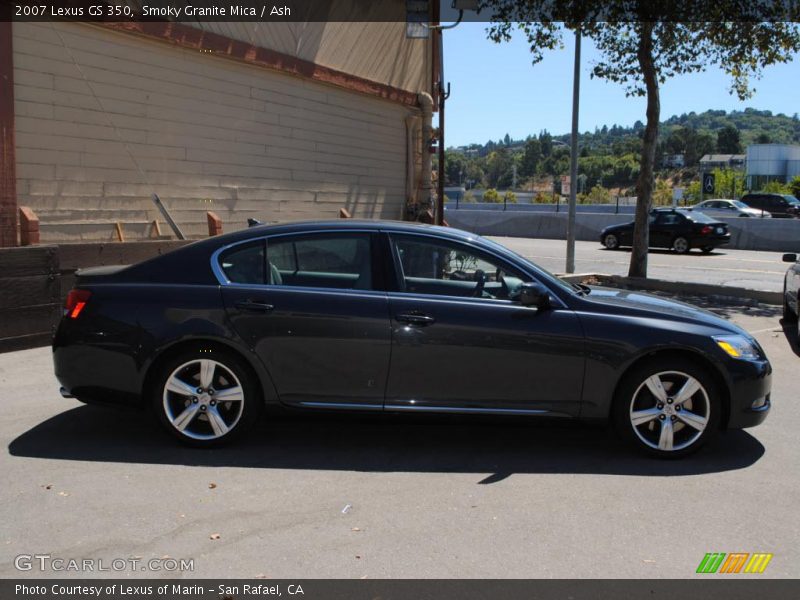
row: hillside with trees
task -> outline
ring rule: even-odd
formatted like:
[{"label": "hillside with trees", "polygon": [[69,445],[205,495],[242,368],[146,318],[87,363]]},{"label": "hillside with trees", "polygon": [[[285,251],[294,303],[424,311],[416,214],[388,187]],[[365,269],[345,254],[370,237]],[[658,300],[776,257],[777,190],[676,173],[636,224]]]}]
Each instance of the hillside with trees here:
[{"label": "hillside with trees", "polygon": [[[748,145],[756,143],[800,143],[800,119],[796,113],[791,116],[748,108],[742,111],[709,110],[701,113],[689,113],[671,117],[661,123],[657,154],[657,177],[661,184],[661,191],[667,194],[673,185],[688,187],[699,178],[699,162],[704,154],[741,154]],[[514,140],[507,134],[500,140],[448,149],[446,154],[445,185],[472,188],[517,189],[539,191],[558,191],[560,177],[569,173],[569,134],[554,135],[546,130],[522,140]],[[615,125],[602,127],[580,135],[578,191],[586,195],[597,186],[621,195],[631,195],[638,175],[644,124],[638,120],[631,128]],[[682,156],[682,164],[676,161],[675,156]]]}]

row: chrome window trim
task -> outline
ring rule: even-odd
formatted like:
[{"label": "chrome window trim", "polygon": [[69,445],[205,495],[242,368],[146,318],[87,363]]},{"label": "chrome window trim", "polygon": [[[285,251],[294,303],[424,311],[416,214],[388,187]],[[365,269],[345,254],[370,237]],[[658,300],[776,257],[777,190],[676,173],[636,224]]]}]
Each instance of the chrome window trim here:
[{"label": "chrome window trim", "polygon": [[[354,290],[335,288],[323,288],[303,286],[290,286],[266,284],[247,284],[230,282],[221,267],[219,258],[222,253],[234,247],[258,241],[266,242],[267,250],[269,239],[296,236],[305,236],[317,234],[343,234],[350,233],[387,234],[392,248],[392,234],[430,238],[465,245],[478,251],[485,253],[510,264],[544,286],[551,292],[551,297],[559,304],[553,308],[569,308],[563,299],[532,270],[529,265],[519,261],[515,255],[503,256],[493,249],[480,246],[474,243],[475,238],[471,237],[466,240],[425,232],[416,232],[396,231],[379,228],[359,228],[357,229],[323,229],[306,232],[288,232],[262,235],[224,245],[213,252],[210,258],[210,267],[220,286],[243,288],[249,288],[302,291],[316,293],[332,293],[344,295],[359,295],[372,297],[396,294],[412,297],[416,296],[425,299],[442,299],[464,301],[498,302],[512,306],[521,306],[509,300],[478,298],[473,299],[464,297],[429,294],[417,294],[398,291],[364,290]],[[392,249],[392,260],[395,260],[396,252]]]},{"label": "chrome window trim", "polygon": [[250,287],[290,287],[294,289],[337,289],[335,288],[309,288],[302,286],[277,286],[266,284],[243,284],[230,281],[225,274],[220,264],[219,257],[222,253],[237,246],[252,243],[258,241],[266,242],[268,251],[268,239],[293,236],[306,236],[321,233],[362,233],[373,234],[379,230],[373,229],[326,229],[324,230],[316,230],[309,232],[293,232],[269,234],[237,241],[223,246],[212,253],[210,260],[210,265],[213,273],[221,286],[232,285]]}]

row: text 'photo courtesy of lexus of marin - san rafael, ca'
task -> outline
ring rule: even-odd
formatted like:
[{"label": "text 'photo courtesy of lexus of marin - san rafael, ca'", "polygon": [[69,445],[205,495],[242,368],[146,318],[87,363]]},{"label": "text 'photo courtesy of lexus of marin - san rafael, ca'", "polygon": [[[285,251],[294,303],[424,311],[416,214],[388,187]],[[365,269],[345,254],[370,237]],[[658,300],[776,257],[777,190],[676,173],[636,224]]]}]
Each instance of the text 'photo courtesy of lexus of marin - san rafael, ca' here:
[{"label": "text 'photo courtesy of lexus of marin - san rafael, ca'", "polygon": [[64,395],[89,403],[130,404],[150,409],[166,430],[186,444],[212,447],[241,435],[254,423],[265,405],[309,411],[331,410],[531,416],[612,422],[621,436],[644,452],[661,457],[679,457],[697,450],[721,430],[761,424],[770,409],[771,365],[758,343],[740,327],[694,306],[641,293],[567,283],[493,241],[456,229],[411,224],[350,220],[260,226],[196,242],[134,266],[80,270],[53,341],[55,371]]}]

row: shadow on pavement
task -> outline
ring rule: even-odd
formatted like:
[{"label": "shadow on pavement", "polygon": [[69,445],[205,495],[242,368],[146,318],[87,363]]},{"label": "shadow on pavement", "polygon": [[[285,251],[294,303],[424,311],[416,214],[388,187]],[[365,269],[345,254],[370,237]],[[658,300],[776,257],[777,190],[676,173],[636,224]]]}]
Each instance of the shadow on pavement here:
[{"label": "shadow on pavement", "polygon": [[780,323],[787,341],[790,347],[795,354],[795,355],[800,356],[800,340],[798,340],[798,324],[795,322],[790,322],[785,319],[781,319]]},{"label": "shadow on pavement", "polygon": [[83,461],[274,469],[340,470],[370,472],[491,473],[479,483],[495,483],[515,474],[553,473],[655,476],[685,476],[747,468],[760,459],[765,450],[759,441],[743,430],[725,432],[694,456],[674,461],[656,460],[636,453],[621,443],[610,429],[594,427],[574,422],[554,422],[458,417],[376,415],[372,416],[283,414],[264,417],[250,434],[231,446],[210,450],[191,449],[180,445],[164,434],[147,415],[85,405],[61,413],[23,433],[8,446],[12,456]]}]

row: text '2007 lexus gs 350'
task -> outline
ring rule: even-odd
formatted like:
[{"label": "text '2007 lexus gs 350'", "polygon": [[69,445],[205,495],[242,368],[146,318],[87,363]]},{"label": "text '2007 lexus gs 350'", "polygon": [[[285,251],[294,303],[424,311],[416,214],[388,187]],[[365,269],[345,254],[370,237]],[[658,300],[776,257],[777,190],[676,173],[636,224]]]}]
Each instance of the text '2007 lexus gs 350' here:
[{"label": "text '2007 lexus gs 350'", "polygon": [[150,408],[167,431],[190,445],[211,446],[232,440],[250,427],[266,404],[299,409],[538,416],[612,421],[623,438],[653,456],[676,457],[692,453],[722,429],[751,427],[763,422],[770,408],[771,366],[758,342],[734,324],[693,306],[640,293],[568,284],[495,242],[455,229],[390,222],[346,220],[261,226],[203,240],[133,266],[81,270],[54,339],[54,363],[63,394],[88,403],[128,403]]}]

